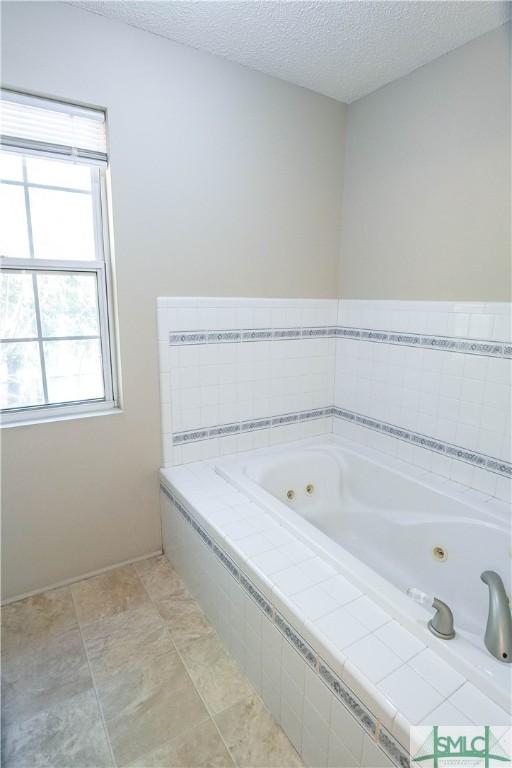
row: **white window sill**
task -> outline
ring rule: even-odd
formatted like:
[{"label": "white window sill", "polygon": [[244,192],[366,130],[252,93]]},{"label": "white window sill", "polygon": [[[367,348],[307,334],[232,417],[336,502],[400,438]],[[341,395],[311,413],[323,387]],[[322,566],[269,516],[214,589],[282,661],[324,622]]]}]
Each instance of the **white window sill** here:
[{"label": "white window sill", "polygon": [[109,416],[124,413],[123,409],[119,406],[111,405],[106,407],[88,410],[53,413],[48,409],[41,410],[37,414],[33,412],[29,414],[20,415],[20,418],[7,421],[0,417],[0,428],[5,429],[51,423],[53,422],[66,421],[103,416]]}]

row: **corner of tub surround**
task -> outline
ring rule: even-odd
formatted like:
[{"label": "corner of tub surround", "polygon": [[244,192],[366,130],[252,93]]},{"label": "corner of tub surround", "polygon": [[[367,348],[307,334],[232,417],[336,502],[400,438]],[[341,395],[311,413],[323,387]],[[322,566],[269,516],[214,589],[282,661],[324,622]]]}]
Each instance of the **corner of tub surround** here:
[{"label": "corner of tub surround", "polygon": [[[250,501],[216,473],[213,461],[160,470],[161,484],[173,502],[182,505],[192,519],[191,525],[206,543],[207,537],[214,552],[234,578],[236,574],[244,588],[264,613],[274,621],[283,635],[322,680],[352,712],[357,711],[360,722],[389,755],[395,750],[394,761],[399,765],[405,766],[403,755],[408,748],[409,727],[427,722],[429,713],[438,711],[457,712],[472,723],[480,706],[483,714],[490,710],[503,721],[508,714],[461,676],[459,687],[446,696],[433,689],[408,662],[424,650],[425,645],[389,616],[377,630],[366,629],[363,637],[382,637],[390,653],[397,631],[401,633],[400,640],[403,644],[398,671],[402,669],[405,682],[402,686],[395,670],[376,683],[372,682],[351,658],[351,648],[357,645],[357,641],[347,643],[343,648],[334,643],[327,628],[323,632],[316,622],[302,616],[292,594],[285,587],[276,585],[275,579],[251,558],[224,531],[232,522],[232,515],[228,514],[229,523],[221,512],[238,508],[241,514],[265,514],[258,504]],[[466,713],[459,694],[460,687],[466,685],[477,691],[477,703],[471,700],[472,711]],[[414,707],[415,689],[407,688],[411,680],[424,687],[428,695],[424,708]],[[380,631],[394,625],[396,631],[388,633]],[[312,557],[301,563],[302,567],[316,558],[312,551]],[[411,643],[404,643],[408,636]],[[408,689],[403,694],[403,685]]]}]

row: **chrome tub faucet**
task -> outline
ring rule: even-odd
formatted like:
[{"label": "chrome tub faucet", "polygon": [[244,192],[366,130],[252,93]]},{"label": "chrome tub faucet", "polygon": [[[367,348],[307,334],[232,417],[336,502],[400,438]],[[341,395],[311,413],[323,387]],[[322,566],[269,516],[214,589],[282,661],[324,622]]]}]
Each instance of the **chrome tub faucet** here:
[{"label": "chrome tub faucet", "polygon": [[484,571],[481,575],[481,580],[489,587],[489,608],[488,617],[484,640],[486,647],[493,656],[500,661],[507,663],[512,663],[512,619],[509,600],[501,577],[495,571]]}]

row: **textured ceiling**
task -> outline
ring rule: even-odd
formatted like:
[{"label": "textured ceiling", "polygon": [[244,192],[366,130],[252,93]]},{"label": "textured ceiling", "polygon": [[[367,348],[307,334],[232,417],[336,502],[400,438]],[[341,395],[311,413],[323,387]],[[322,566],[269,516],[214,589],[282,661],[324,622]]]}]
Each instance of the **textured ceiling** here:
[{"label": "textured ceiling", "polygon": [[420,2],[319,0],[312,2],[289,0],[189,0],[184,2],[180,0],[78,0],[72,4],[196,48],[202,49],[255,69],[311,89],[345,102],[350,102],[401,76],[505,22],[512,15],[509,2],[474,2],[470,0],[459,2]]}]

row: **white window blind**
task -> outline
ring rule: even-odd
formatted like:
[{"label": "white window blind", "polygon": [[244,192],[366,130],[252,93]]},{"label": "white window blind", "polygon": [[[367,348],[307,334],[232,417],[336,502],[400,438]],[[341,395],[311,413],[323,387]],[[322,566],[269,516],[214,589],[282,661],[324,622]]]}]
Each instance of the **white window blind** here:
[{"label": "white window blind", "polygon": [[3,147],[26,151],[33,151],[55,157],[61,156],[107,164],[107,150],[105,116],[104,111],[89,109],[4,90],[0,91],[0,140]]}]

